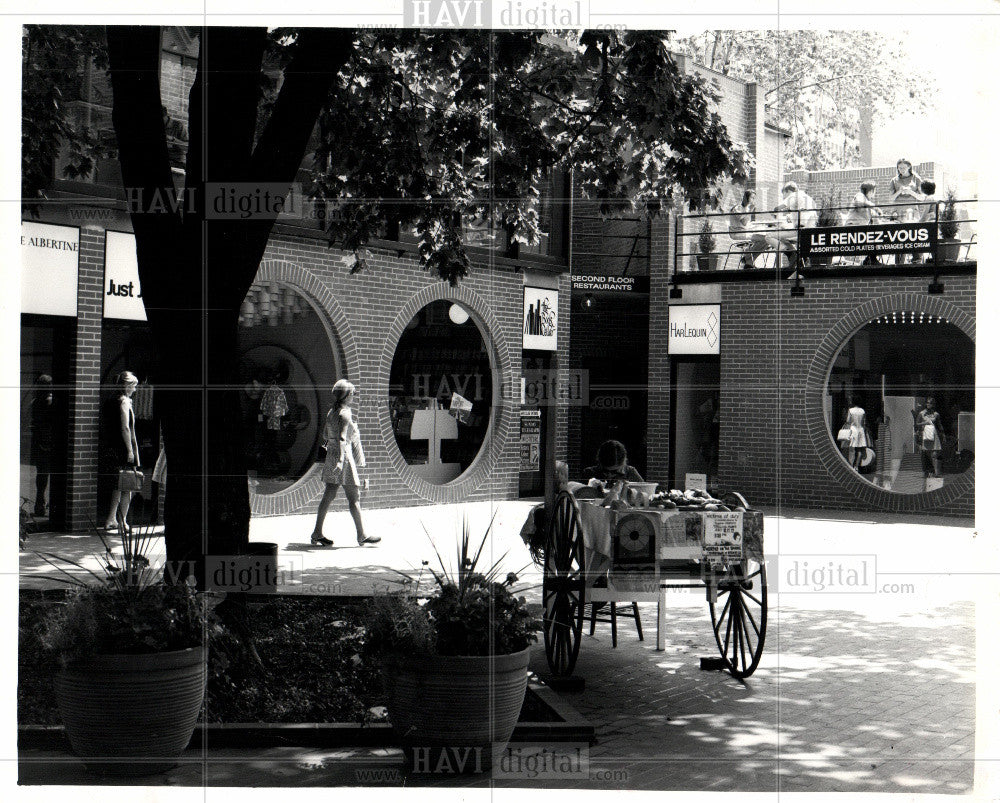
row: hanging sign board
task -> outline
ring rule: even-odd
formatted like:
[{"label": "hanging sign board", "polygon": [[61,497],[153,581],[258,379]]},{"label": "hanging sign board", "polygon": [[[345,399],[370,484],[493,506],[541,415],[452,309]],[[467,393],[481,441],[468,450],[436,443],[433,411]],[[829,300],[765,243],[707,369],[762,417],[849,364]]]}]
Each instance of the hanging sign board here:
[{"label": "hanging sign board", "polygon": [[75,317],[77,313],[77,304],[80,232],[78,228],[22,221],[21,228],[21,313]]},{"label": "hanging sign board", "polygon": [[803,259],[813,255],[846,256],[877,256],[885,254],[932,254],[936,247],[937,223],[896,223],[891,224],[811,228],[799,229],[798,249]]},{"label": "hanging sign board", "polygon": [[522,330],[523,334],[522,348],[552,351],[557,350],[558,314],[558,290],[526,286],[524,289],[523,322]]},{"label": "hanging sign board", "polygon": [[721,321],[721,304],[698,304],[696,305],[671,305],[668,310],[668,353],[672,355],[718,355],[720,351]]},{"label": "hanging sign board", "polygon": [[105,318],[123,319],[145,321],[146,317],[139,281],[135,236],[129,233],[106,231],[105,272],[103,292],[103,314]]}]

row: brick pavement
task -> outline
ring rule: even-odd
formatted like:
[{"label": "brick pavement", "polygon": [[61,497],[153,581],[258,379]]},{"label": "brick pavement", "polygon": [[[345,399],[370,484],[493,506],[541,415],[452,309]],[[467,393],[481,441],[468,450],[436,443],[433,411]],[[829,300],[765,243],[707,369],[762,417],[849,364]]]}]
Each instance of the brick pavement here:
[{"label": "brick pavement", "polygon": [[[966,794],[972,791],[975,750],[976,661],[975,648],[976,584],[964,576],[946,577],[948,559],[933,551],[943,538],[950,539],[958,568],[969,553],[972,531],[956,525],[769,518],[765,528],[779,557],[770,576],[771,602],[766,650],[757,673],[745,682],[698,668],[698,657],[716,655],[705,596],[683,591],[669,596],[667,650],[654,650],[655,605],[641,605],[647,641],[640,643],[628,621],[621,621],[618,649],[610,647],[610,626],[600,624],[594,637],[585,636],[576,673],[587,681],[583,693],[559,693],[596,726],[597,743],[590,749],[589,773],[578,779],[517,778],[493,781],[495,786],[657,790],[894,792]],[[159,779],[169,785],[327,786],[402,783],[396,751],[286,749],[213,751]],[[905,594],[789,593],[777,571],[782,555],[825,551],[841,554],[877,553],[879,577],[914,581]],[[51,753],[27,751],[20,757],[23,783],[94,783],[76,761]],[[433,779],[433,786],[485,786],[489,778]],[[358,775],[359,767],[387,770],[382,780]],[[546,660],[540,648],[532,658],[532,669],[544,673]],[[528,593],[537,600],[537,584]]]}]

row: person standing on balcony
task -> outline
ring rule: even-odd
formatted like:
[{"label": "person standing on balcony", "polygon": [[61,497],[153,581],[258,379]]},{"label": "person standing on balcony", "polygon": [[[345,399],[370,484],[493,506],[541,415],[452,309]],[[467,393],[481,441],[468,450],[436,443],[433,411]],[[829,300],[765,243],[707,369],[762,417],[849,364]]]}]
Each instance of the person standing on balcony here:
[{"label": "person standing on balcony", "polygon": [[901,158],[897,163],[897,174],[890,182],[889,188],[890,194],[890,203],[903,205],[894,206],[892,210],[900,221],[906,222],[911,221],[917,217],[917,208],[914,204],[922,198],[920,188],[922,180],[920,176],[912,170],[912,165],[906,158]]},{"label": "person standing on balcony", "polygon": [[[870,197],[875,189],[874,183],[865,180],[860,186],[859,190],[853,198],[851,207],[846,214],[845,225],[857,226],[864,225],[870,225],[873,221],[873,217],[882,214]],[[875,257],[869,254],[864,259],[862,264],[877,264]]]},{"label": "person standing on balcony", "polygon": [[775,212],[788,212],[788,225],[776,236],[783,246],[793,267],[797,267],[797,241],[799,228],[810,228],[815,226],[818,220],[818,214],[815,200],[805,192],[800,190],[795,182],[787,182],[782,189],[782,201],[775,208]]}]

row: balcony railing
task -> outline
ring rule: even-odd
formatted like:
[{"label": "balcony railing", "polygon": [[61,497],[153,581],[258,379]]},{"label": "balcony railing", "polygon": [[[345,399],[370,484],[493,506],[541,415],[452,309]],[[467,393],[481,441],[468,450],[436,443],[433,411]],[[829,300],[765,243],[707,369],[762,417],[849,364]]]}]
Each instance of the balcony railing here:
[{"label": "balcony railing", "polygon": [[762,273],[788,269],[859,268],[874,269],[913,265],[936,266],[976,262],[976,219],[972,216],[977,200],[957,198],[952,204],[942,200],[878,205],[874,207],[821,207],[783,212],[722,212],[678,216],[674,244],[674,275],[703,271],[754,271]]}]

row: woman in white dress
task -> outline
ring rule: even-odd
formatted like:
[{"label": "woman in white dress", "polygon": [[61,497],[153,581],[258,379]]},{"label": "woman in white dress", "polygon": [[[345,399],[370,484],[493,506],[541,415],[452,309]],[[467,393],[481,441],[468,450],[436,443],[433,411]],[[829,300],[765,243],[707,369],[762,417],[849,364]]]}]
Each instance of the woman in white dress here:
[{"label": "woman in white dress", "polygon": [[328,414],[324,430],[324,436],[327,451],[322,474],[326,487],[318,509],[316,522],[311,538],[312,545],[330,546],[334,543],[322,535],[324,520],[339,486],[343,485],[349,508],[356,529],[357,543],[361,545],[378,543],[382,538],[365,535],[361,516],[359,467],[366,466],[358,430],[351,413],[351,405],[356,387],[345,379],[336,382],[332,389],[334,403]]},{"label": "woman in white dress", "polygon": [[848,460],[854,469],[859,471],[866,448],[870,445],[867,440],[865,414],[864,409],[858,405],[855,398],[851,396],[850,405],[844,427],[850,427],[850,437],[848,443]]}]

